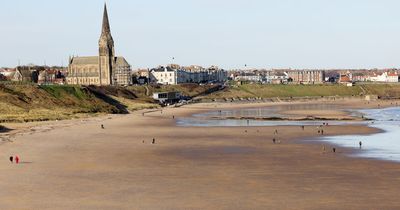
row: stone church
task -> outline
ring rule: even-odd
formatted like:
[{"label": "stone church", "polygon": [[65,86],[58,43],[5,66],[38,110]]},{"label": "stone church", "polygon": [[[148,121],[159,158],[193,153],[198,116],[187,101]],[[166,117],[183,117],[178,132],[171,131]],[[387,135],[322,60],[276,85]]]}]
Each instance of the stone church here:
[{"label": "stone church", "polygon": [[99,56],[77,57],[70,57],[69,61],[67,81],[68,84],[79,85],[96,85],[100,86],[113,85],[131,85],[131,67],[124,57],[119,57],[115,56],[114,41],[112,37],[110,27],[106,4],[104,10],[102,26],[102,32],[99,41]]}]

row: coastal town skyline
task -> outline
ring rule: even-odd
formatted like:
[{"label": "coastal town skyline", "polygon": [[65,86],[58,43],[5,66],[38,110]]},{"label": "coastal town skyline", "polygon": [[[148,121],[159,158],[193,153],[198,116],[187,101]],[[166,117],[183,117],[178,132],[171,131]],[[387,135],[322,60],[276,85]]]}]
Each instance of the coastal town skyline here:
[{"label": "coastal town skyline", "polygon": [[[157,1],[143,2],[112,2],[108,2],[113,34],[118,41],[119,55],[125,55],[133,69],[154,67],[171,63],[186,65],[196,64],[204,66],[217,65],[226,69],[259,68],[336,69],[344,68],[349,69],[395,68],[400,66],[400,61],[396,55],[396,49],[400,48],[400,43],[397,38],[400,32],[396,25],[396,19],[400,20],[400,16],[389,11],[400,3],[393,1],[354,1],[350,2],[336,1],[332,3],[312,1],[303,1],[299,3],[291,1],[254,1],[250,2],[240,1],[213,3],[209,1],[187,3],[180,1],[165,3]],[[89,1],[80,3],[80,7],[75,9],[73,14],[62,11],[73,7],[74,1],[69,5],[64,2],[58,3],[43,0],[37,3],[25,2],[4,2],[1,21],[4,37],[0,42],[7,50],[1,53],[2,59],[0,66],[13,67],[19,64],[58,65],[67,66],[69,55],[87,56],[97,52],[95,41],[99,35],[101,13],[104,1]],[[40,7],[47,12],[39,12],[31,8]],[[316,11],[310,13],[311,8]]]}]

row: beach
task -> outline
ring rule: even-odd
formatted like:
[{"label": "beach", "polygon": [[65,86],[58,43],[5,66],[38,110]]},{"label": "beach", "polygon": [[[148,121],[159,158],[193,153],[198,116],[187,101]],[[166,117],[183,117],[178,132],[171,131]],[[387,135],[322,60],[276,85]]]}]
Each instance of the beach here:
[{"label": "beach", "polygon": [[[304,132],[300,126],[238,127],[204,127],[176,126],[176,120],[198,113],[230,109],[281,106],[287,104],[308,106],[317,102],[227,104],[221,103],[197,104],[160,110],[145,110],[126,115],[111,115],[94,118],[34,124],[4,124],[15,133],[0,145],[0,209],[187,209],[371,209],[400,209],[398,197],[400,190],[400,164],[381,160],[348,157],[354,150],[337,147],[337,153],[332,152],[333,145],[312,140],[321,136],[316,126],[306,126]],[[363,125],[352,124],[323,126],[325,135],[345,135],[370,134],[382,131]],[[353,117],[340,110],[299,110],[285,110],[280,113],[299,118],[310,115],[329,118]],[[395,101],[381,101],[369,102],[360,101],[340,101],[318,102],[352,109],[389,107],[394,105]],[[21,165],[11,164],[7,158],[11,155],[21,156]],[[280,143],[273,144],[272,138],[277,139]],[[106,128],[101,130],[101,123]],[[151,144],[154,137],[156,144]]]}]

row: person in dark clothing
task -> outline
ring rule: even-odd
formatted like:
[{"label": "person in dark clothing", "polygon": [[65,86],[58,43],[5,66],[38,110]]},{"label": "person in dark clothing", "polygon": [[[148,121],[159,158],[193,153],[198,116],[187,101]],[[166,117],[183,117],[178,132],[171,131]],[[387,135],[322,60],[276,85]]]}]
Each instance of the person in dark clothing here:
[{"label": "person in dark clothing", "polygon": [[12,164],[13,162],[13,156],[10,156],[9,159]]},{"label": "person in dark clothing", "polygon": [[102,123],[101,128],[104,129],[105,129],[104,125]]},{"label": "person in dark clothing", "polygon": [[359,144],[360,150],[362,147],[362,142],[360,140]]},{"label": "person in dark clothing", "polygon": [[155,138],[153,138],[152,143],[153,144],[155,144]]},{"label": "person in dark clothing", "polygon": [[336,148],[333,148],[333,153],[336,153]]},{"label": "person in dark clothing", "polygon": [[273,144],[276,144],[276,140],[277,139],[273,138]]}]

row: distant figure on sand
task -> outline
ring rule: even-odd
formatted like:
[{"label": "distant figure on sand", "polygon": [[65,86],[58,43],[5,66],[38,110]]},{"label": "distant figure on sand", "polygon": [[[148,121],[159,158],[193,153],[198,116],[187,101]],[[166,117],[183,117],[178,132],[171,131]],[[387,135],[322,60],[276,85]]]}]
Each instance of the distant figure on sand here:
[{"label": "distant figure on sand", "polygon": [[173,119],[175,119],[175,116],[173,116]]},{"label": "distant figure on sand", "polygon": [[333,153],[336,153],[336,148],[333,148]]},{"label": "distant figure on sand", "polygon": [[362,147],[362,141],[360,141],[359,144],[360,150]]},{"label": "distant figure on sand", "polygon": [[278,130],[276,129],[274,133],[276,136],[278,134]]},{"label": "distant figure on sand", "polygon": [[9,159],[12,164],[13,162],[13,156],[10,156]]},{"label": "distant figure on sand", "polygon": [[19,162],[19,157],[17,156],[15,156],[15,161],[17,165]]},{"label": "distant figure on sand", "polygon": [[153,144],[155,144],[155,138],[153,138],[152,143]]},{"label": "distant figure on sand", "polygon": [[105,129],[104,125],[102,123],[101,128],[104,129]]},{"label": "distant figure on sand", "polygon": [[325,144],[322,148],[324,154],[326,151],[326,149]]},{"label": "distant figure on sand", "polygon": [[322,128],[321,132],[321,135],[324,135],[324,130]]},{"label": "distant figure on sand", "polygon": [[305,130],[305,126],[303,124],[302,128],[303,132]]},{"label": "distant figure on sand", "polygon": [[276,140],[277,139],[273,138],[273,144],[276,144]]}]

